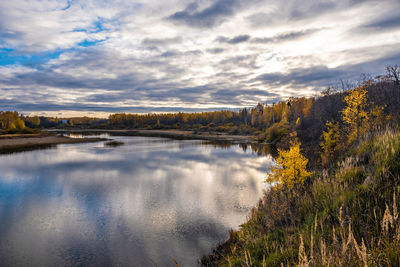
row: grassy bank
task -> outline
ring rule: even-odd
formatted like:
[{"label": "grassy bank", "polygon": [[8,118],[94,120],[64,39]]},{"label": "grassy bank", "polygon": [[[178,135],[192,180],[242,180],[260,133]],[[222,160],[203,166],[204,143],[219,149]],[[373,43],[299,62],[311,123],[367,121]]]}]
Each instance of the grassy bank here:
[{"label": "grassy bank", "polygon": [[104,138],[72,138],[50,134],[42,134],[16,134],[4,135],[0,136],[0,152],[1,154],[14,152],[27,151],[35,149],[49,148],[58,144],[70,144],[77,143],[96,142],[108,140]]},{"label": "grassy bank", "polygon": [[284,189],[270,189],[251,212],[246,223],[242,225],[239,231],[231,232],[228,240],[217,247],[212,253],[202,259],[203,266],[283,266],[353,266],[400,266],[400,225],[399,221],[400,159],[400,132],[387,131],[364,140],[350,148],[337,161],[332,163],[330,168],[320,168],[303,184],[299,183],[290,190]]}]

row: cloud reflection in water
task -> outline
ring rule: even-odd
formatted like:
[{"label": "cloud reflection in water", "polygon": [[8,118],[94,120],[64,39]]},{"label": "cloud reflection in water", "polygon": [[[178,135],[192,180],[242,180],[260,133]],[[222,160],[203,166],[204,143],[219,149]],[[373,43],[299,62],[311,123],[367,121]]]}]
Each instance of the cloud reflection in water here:
[{"label": "cloud reflection in water", "polygon": [[133,266],[174,266],[171,259],[176,258],[182,265],[193,265],[201,255],[210,251],[211,247],[227,237],[227,231],[243,223],[250,207],[256,203],[265,187],[263,180],[271,160],[270,156],[258,156],[237,146],[222,148],[204,145],[199,141],[181,141],[158,138],[132,137],[115,137],[126,144],[115,148],[103,147],[102,143],[96,144],[59,145],[57,148],[0,156],[0,245],[0,261],[7,265],[39,265],[43,266],[78,265],[108,266],[112,265]]}]

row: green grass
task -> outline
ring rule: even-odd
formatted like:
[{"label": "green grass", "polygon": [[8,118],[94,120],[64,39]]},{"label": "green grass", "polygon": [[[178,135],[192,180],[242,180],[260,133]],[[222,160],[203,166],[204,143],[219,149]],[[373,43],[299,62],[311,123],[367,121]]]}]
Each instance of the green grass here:
[{"label": "green grass", "polygon": [[315,175],[304,184],[299,184],[290,191],[271,190],[265,193],[257,206],[251,212],[248,220],[239,231],[231,233],[229,240],[217,247],[212,254],[201,259],[204,266],[264,266],[319,266],[400,266],[400,224],[398,215],[400,184],[400,133],[388,131],[347,150],[347,156],[328,170],[316,170]]}]

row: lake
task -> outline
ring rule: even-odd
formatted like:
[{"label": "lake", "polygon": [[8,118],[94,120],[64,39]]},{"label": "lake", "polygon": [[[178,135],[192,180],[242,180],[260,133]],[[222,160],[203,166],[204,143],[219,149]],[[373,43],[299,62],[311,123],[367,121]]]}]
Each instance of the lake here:
[{"label": "lake", "polygon": [[264,180],[272,158],[264,155],[259,155],[246,147],[237,145],[218,146],[195,140],[175,140],[163,138],[139,137],[113,137],[113,139],[124,142],[123,146],[107,147],[103,142],[94,143],[59,145],[53,148],[4,155],[0,155],[0,265],[5,266],[174,266],[173,257],[183,266],[195,266],[201,256],[210,252],[212,247],[227,238],[229,229],[236,229],[244,222],[249,211],[257,202],[266,186]]}]

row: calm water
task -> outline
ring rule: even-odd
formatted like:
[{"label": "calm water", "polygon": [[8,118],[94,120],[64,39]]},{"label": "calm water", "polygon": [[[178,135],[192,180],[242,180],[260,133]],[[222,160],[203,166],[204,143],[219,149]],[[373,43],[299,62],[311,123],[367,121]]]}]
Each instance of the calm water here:
[{"label": "calm water", "polygon": [[111,137],[126,143],[119,147],[107,147],[102,143],[60,145],[54,148],[0,156],[0,265],[7,266],[175,266],[171,258],[176,258],[182,266],[194,266],[199,258],[219,242],[227,238],[227,231],[232,228],[236,229],[243,223],[250,208],[255,205],[265,186],[263,179],[271,161],[270,156],[259,156],[250,150],[245,151],[238,146],[220,148],[204,144],[200,141],[182,141],[159,138],[137,137]]}]

